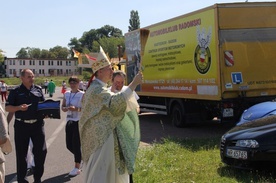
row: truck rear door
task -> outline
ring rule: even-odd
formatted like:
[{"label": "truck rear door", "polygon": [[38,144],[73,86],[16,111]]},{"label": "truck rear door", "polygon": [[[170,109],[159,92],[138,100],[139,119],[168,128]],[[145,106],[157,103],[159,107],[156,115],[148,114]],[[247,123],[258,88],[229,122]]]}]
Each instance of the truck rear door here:
[{"label": "truck rear door", "polygon": [[276,3],[245,3],[241,5],[237,4],[238,5],[226,5],[219,7],[218,12],[219,26],[220,58],[222,81],[222,88],[223,98],[235,98],[241,95],[248,97],[271,96],[276,96],[276,18],[275,14],[276,10]]}]

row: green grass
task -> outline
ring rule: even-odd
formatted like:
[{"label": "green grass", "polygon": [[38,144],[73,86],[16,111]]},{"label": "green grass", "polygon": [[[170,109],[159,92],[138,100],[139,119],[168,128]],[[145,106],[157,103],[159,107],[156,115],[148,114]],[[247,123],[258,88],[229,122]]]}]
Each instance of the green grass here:
[{"label": "green grass", "polygon": [[135,183],[231,183],[242,182],[246,183],[261,182],[276,182],[276,174],[273,172],[265,172],[236,169],[230,167],[223,164],[220,159],[219,145],[220,137],[214,137],[216,138],[204,139],[187,139],[183,140],[170,138],[168,139],[163,139],[163,143],[155,143],[151,146],[144,147],[140,147],[136,161],[135,170],[133,177]]},{"label": "green grass", "polygon": [[[67,84],[68,82],[68,78],[69,80],[70,76],[52,76],[54,77],[48,76],[50,77],[35,77],[35,84],[41,85],[42,84],[43,84],[46,79],[49,81],[52,79],[55,82],[56,86],[60,86],[62,85],[62,81],[66,81]],[[21,79],[19,78],[14,77],[12,78],[0,78],[0,80],[4,80],[7,85],[17,85],[21,84]],[[81,79],[83,79],[83,76],[77,76]]]}]

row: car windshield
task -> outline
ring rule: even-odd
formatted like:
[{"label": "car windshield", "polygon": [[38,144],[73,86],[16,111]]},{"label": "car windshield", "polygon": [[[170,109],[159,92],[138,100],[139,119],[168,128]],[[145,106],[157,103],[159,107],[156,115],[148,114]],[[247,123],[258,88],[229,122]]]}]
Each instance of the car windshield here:
[{"label": "car windshield", "polygon": [[276,116],[274,115],[272,116],[270,116],[263,118],[258,119],[248,122],[245,123],[235,127],[230,130],[229,133],[242,130],[245,129],[258,127],[276,123]]}]

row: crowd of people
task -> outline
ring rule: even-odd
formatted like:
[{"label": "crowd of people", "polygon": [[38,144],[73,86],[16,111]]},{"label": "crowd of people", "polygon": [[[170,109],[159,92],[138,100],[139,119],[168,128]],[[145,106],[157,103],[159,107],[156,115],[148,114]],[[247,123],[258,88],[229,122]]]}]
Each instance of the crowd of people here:
[{"label": "crowd of people", "polygon": [[[49,82],[47,78],[41,85],[42,87],[43,85],[44,90],[44,94],[49,94],[49,97],[53,97],[53,96],[56,91],[56,86],[55,82],[51,79]],[[78,85],[78,89],[85,92],[87,88],[88,82],[87,80],[85,81],[80,80]],[[61,93],[64,94],[65,94],[65,93],[69,88],[68,89],[66,81],[62,81],[61,88]],[[1,82],[0,84],[0,90],[1,88]],[[4,88],[3,91],[4,93]],[[3,99],[2,100],[3,102]]]},{"label": "crowd of people", "polygon": [[[62,87],[61,91],[63,98],[61,106],[61,110],[66,113],[66,125],[65,129],[66,139],[66,147],[73,155],[74,162],[73,169],[69,172],[68,176],[76,176],[83,172],[84,182],[95,183],[103,182],[110,183],[126,183],[133,182],[132,177],[135,161],[140,139],[140,130],[138,114],[139,113],[138,96],[135,92],[135,88],[142,82],[142,74],[140,71],[128,86],[124,86],[126,77],[125,73],[121,71],[114,72],[108,58],[102,49],[101,49],[96,61],[92,62],[92,68],[93,74],[89,82],[80,80],[77,76],[71,76],[68,80],[69,87],[67,87],[66,81],[62,81]],[[37,183],[41,182],[44,171],[44,166],[47,150],[45,138],[44,118],[36,114],[38,103],[45,100],[44,94],[49,94],[49,98],[54,96],[56,86],[53,80],[45,80],[44,85],[45,91],[39,86],[34,84],[35,77],[31,69],[23,69],[20,76],[22,83],[11,91],[8,96],[5,109],[8,113],[7,119],[2,121],[3,124],[8,124],[14,115],[14,138],[16,158],[16,163],[17,179],[18,183],[24,183],[28,182],[27,176],[28,168],[33,169],[34,182]],[[4,158],[0,151],[0,179],[4,180],[5,176]],[[4,143],[8,135],[4,127],[0,135],[0,145]],[[1,116],[6,115],[3,110]],[[107,85],[112,82],[111,86]]]}]

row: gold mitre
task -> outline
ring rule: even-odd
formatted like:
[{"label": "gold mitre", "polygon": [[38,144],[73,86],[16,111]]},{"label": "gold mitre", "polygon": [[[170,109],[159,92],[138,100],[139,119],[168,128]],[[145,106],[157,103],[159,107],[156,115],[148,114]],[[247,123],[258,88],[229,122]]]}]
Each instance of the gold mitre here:
[{"label": "gold mitre", "polygon": [[97,57],[97,60],[93,62],[92,63],[92,67],[93,73],[94,73],[100,69],[105,67],[111,65],[111,63],[108,58],[101,46],[100,47],[100,51]]}]

